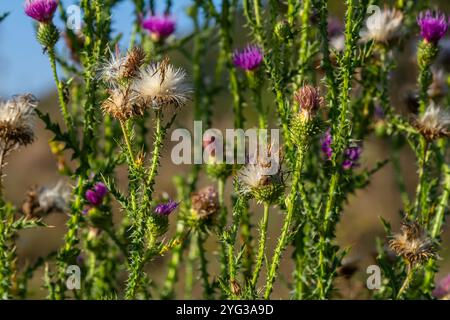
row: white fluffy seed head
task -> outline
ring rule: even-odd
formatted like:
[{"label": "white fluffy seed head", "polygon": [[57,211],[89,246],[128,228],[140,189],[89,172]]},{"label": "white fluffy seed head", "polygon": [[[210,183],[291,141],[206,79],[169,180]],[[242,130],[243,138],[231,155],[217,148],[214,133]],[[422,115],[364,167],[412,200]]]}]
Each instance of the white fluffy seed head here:
[{"label": "white fluffy seed head", "polygon": [[154,63],[149,66],[141,72],[140,76],[134,83],[132,87],[135,92],[139,95],[143,103],[154,108],[159,108],[170,105],[173,105],[177,107],[185,105],[189,101],[191,90],[190,86],[186,82],[186,74],[184,70],[180,68],[175,68],[169,64],[167,60],[163,60],[162,62]]},{"label": "white fluffy seed head", "polygon": [[388,42],[397,38],[401,35],[401,30],[403,19],[403,15],[400,11],[393,9],[385,9],[381,10],[379,14],[375,14],[367,20],[366,24],[366,28],[361,32],[361,39],[366,42],[371,40],[384,43]]},{"label": "white fluffy seed head", "polygon": [[68,184],[63,181],[59,181],[55,186],[51,187],[44,187],[39,190],[38,195],[38,202],[41,209],[45,212],[56,211],[65,212],[68,208],[70,200],[71,194],[71,188]]},{"label": "white fluffy seed head", "polygon": [[417,129],[427,140],[431,141],[449,135],[448,128],[450,124],[450,114],[449,112],[434,104],[431,104],[427,109],[423,115],[419,117],[415,120],[415,125]]},{"label": "white fluffy seed head", "polygon": [[36,98],[30,94],[23,95],[19,95],[14,97],[10,100],[4,102],[0,102],[0,137],[3,143],[14,145],[26,145],[30,143],[34,140],[34,123],[36,116],[35,110],[38,104]]}]

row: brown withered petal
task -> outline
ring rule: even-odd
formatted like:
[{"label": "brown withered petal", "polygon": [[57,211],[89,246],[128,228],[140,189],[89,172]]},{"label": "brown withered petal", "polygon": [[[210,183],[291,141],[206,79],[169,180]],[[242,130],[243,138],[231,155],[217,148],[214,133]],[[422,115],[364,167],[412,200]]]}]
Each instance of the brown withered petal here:
[{"label": "brown withered petal", "polygon": [[407,222],[402,224],[401,233],[395,235],[389,242],[389,246],[397,255],[402,257],[411,265],[422,264],[435,256],[435,251],[431,240],[422,229],[420,225],[416,222],[411,223]]},{"label": "brown withered petal", "polygon": [[301,109],[310,112],[316,112],[320,107],[323,103],[324,99],[320,95],[318,90],[314,86],[306,85],[301,88],[295,93],[295,98],[299,105]]},{"label": "brown withered petal", "polygon": [[120,71],[120,77],[125,79],[129,79],[137,77],[139,73],[141,67],[144,63],[146,59],[146,54],[142,48],[138,47],[134,47],[128,54],[125,58],[125,60]]}]

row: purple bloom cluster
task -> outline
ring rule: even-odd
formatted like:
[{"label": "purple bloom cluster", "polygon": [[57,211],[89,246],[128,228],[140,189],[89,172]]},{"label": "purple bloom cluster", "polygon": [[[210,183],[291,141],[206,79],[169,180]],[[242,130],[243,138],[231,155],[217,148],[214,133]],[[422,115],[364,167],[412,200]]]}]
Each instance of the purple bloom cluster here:
[{"label": "purple bloom cluster", "polygon": [[57,8],[58,4],[58,0],[27,0],[25,3],[25,14],[34,19],[42,23],[47,23],[51,21]]},{"label": "purple bloom cluster", "polygon": [[259,67],[263,60],[263,52],[258,46],[254,45],[248,45],[244,50],[240,51],[236,50],[233,56],[233,62],[235,66],[246,71],[250,71],[254,70]]},{"label": "purple bloom cluster", "polygon": [[439,299],[444,297],[450,294],[450,274],[449,274],[439,282],[437,286],[433,292],[433,296]]},{"label": "purple bloom cluster", "polygon": [[438,11],[432,12],[428,10],[428,11],[420,13],[417,19],[418,24],[421,29],[421,36],[428,42],[433,43],[437,43],[441,39],[442,39],[447,31],[449,23],[446,16]]},{"label": "purple bloom cluster", "polygon": [[92,205],[96,207],[102,204],[104,198],[108,192],[106,185],[100,182],[99,182],[95,184],[93,188],[86,191],[85,196],[87,201]]},{"label": "purple bloom cluster", "polygon": [[163,216],[167,216],[171,213],[178,207],[179,203],[176,202],[172,200],[167,201],[169,202],[159,204],[156,206],[154,212],[159,215]]},{"label": "purple bloom cluster", "polygon": [[[344,152],[344,160],[342,166],[344,170],[348,170],[356,167],[360,164],[358,162],[363,149],[359,146],[353,146],[347,148]],[[331,160],[333,154],[333,150],[331,146],[332,144],[332,137],[330,129],[328,129],[325,134],[321,141],[321,147],[323,155],[326,160]]]},{"label": "purple bloom cluster", "polygon": [[358,166],[359,165],[358,161],[362,152],[362,148],[358,146],[348,147],[344,152],[344,155],[345,159],[342,165],[342,166],[344,170],[348,170]]},{"label": "purple bloom cluster", "polygon": [[160,16],[152,15],[142,21],[142,27],[150,32],[157,40],[166,38],[172,34],[175,30],[175,26],[176,24],[174,20],[169,16],[165,15],[166,16]]},{"label": "purple bloom cluster", "polygon": [[333,151],[331,146],[332,142],[332,138],[330,129],[328,129],[325,134],[321,141],[321,148],[326,160],[331,160],[332,155]]}]

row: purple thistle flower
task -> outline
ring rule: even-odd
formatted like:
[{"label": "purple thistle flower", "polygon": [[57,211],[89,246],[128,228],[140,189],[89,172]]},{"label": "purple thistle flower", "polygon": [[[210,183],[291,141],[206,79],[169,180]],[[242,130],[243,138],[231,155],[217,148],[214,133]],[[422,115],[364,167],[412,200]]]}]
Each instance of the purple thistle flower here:
[{"label": "purple thistle flower", "polygon": [[160,16],[152,15],[142,21],[142,27],[147,30],[158,40],[166,38],[172,34],[175,30],[175,21],[171,17],[166,15],[164,16]]},{"label": "purple thistle flower", "polygon": [[263,60],[263,52],[258,46],[254,45],[249,45],[241,51],[235,50],[233,57],[233,62],[235,66],[246,71],[252,71],[259,67]]},{"label": "purple thistle flower", "polygon": [[34,19],[42,23],[47,23],[51,21],[57,8],[58,4],[58,0],[27,0],[25,3],[25,14]]},{"label": "purple thistle flower", "polygon": [[450,274],[440,280],[437,286],[433,292],[433,296],[439,299],[444,297],[450,294]]},{"label": "purple thistle flower", "polygon": [[325,134],[321,141],[321,148],[326,160],[331,160],[331,159],[333,152],[332,148],[331,147],[332,142],[332,138],[330,129],[328,129]]},{"label": "purple thistle flower", "polygon": [[156,206],[154,212],[159,215],[163,216],[167,216],[171,214],[178,206],[180,204],[172,200],[167,201],[169,202],[159,204]]},{"label": "purple thistle flower", "polygon": [[421,29],[421,35],[427,42],[432,43],[437,43],[441,39],[442,39],[447,31],[449,23],[445,15],[438,11],[432,12],[428,10],[428,11],[420,13],[417,19],[417,22]]},{"label": "purple thistle flower", "polygon": [[104,198],[108,192],[108,191],[107,187],[102,183],[100,182],[95,184],[93,188],[86,191],[85,195],[86,199],[90,204],[94,206],[98,206],[102,204]]},{"label": "purple thistle flower", "polygon": [[344,155],[345,159],[342,165],[343,169],[346,170],[356,167],[360,164],[358,162],[362,152],[362,148],[358,146],[348,147],[344,152]]}]

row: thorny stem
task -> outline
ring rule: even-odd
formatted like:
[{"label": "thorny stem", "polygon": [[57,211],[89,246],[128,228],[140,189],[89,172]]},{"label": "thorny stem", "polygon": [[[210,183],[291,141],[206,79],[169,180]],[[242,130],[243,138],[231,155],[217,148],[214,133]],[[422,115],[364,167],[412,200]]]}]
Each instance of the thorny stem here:
[{"label": "thorny stem", "polygon": [[405,279],[400,289],[397,294],[396,298],[397,300],[401,298],[404,293],[408,288],[411,281],[413,277],[413,270],[412,266],[408,263],[407,268],[407,274]]},{"label": "thorny stem", "polygon": [[[219,224],[219,235],[222,236],[226,226],[227,222],[227,210],[225,202],[225,184],[226,180],[221,178],[218,182],[218,196],[220,209]],[[223,241],[221,241],[220,254],[221,264],[220,268],[222,278],[226,277],[227,268],[227,264],[226,245]]]},{"label": "thorny stem", "polygon": [[257,255],[256,260],[255,268],[253,272],[253,276],[250,284],[253,291],[255,289],[264,260],[266,248],[267,231],[268,225],[269,211],[269,207],[270,207],[268,203],[264,203],[264,211],[260,226],[260,235],[258,251]]},{"label": "thorny stem", "polygon": [[299,187],[304,158],[306,151],[306,146],[303,146],[303,148],[299,150],[293,172],[292,184],[290,193],[287,199],[286,198],[287,211],[282,228],[281,234],[278,240],[267,276],[266,287],[264,297],[265,299],[269,299],[273,288],[273,286],[279,265],[281,256],[288,242],[288,237],[293,219]]},{"label": "thorny stem", "polygon": [[127,147],[127,150],[129,155],[130,161],[133,167],[134,167],[135,163],[135,159],[133,150],[129,139],[127,130],[124,121],[120,121],[120,124],[125,142]]},{"label": "thorny stem", "polygon": [[49,48],[48,49],[48,54],[53,75],[56,86],[57,87],[58,97],[62,112],[64,121],[69,132],[71,132],[73,125],[72,119],[70,114],[68,110],[66,100],[64,96],[64,90],[62,82],[59,79],[57,72],[55,52],[55,48],[51,47]]}]

